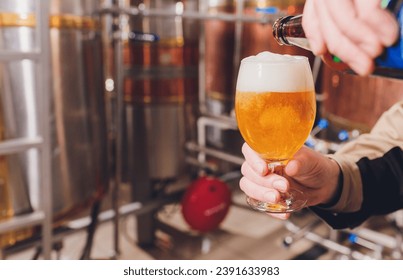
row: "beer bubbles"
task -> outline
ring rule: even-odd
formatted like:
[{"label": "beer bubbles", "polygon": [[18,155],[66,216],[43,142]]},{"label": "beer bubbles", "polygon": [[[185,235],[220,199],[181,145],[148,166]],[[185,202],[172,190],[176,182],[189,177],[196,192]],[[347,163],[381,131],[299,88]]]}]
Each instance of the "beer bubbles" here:
[{"label": "beer bubbles", "polygon": [[[241,61],[236,88],[235,107],[237,123],[242,136],[248,144],[268,165],[270,172],[282,175],[284,167],[293,156],[302,146],[308,137],[314,122],[316,111],[316,104],[313,78],[308,59],[302,56],[281,55],[268,52],[263,52],[253,56],[247,57]],[[299,190],[290,190],[290,192],[281,194],[283,198],[278,203],[272,204],[248,197],[247,200],[251,207],[260,211],[275,213],[291,212],[301,209],[307,202]]]}]

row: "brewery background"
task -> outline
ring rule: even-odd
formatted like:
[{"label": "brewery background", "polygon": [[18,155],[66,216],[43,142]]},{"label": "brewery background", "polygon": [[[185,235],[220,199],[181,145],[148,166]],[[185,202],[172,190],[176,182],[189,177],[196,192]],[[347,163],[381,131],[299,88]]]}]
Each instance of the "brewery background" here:
[{"label": "brewery background", "polygon": [[283,222],[253,211],[246,206],[244,195],[239,189],[242,138],[237,130],[233,109],[235,79],[240,60],[261,51],[306,55],[310,60],[316,84],[318,112],[316,123],[308,146],[324,153],[333,153],[346,142],[370,130],[381,113],[403,97],[403,83],[398,80],[372,77],[364,78],[336,72],[328,68],[309,52],[293,47],[279,46],[272,37],[271,26],[277,17],[302,13],[304,0],[210,0],[206,1],[188,0],[26,0],[20,1],[0,0],[0,259],[327,259],[402,259],[402,213],[373,218],[353,231],[334,231],[307,210],[294,214],[289,221]]}]

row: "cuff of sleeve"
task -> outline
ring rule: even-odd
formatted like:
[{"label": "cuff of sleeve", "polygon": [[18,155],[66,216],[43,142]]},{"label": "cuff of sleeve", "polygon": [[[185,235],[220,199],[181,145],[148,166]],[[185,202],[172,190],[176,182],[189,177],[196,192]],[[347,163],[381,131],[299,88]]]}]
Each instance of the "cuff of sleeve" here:
[{"label": "cuff of sleeve", "polygon": [[339,166],[340,171],[339,173],[338,180],[335,193],[332,198],[328,203],[325,203],[317,205],[317,207],[324,209],[330,209],[336,206],[337,204],[340,200],[342,193],[343,189],[343,185],[344,179],[343,173],[340,167]]},{"label": "cuff of sleeve", "polygon": [[[347,155],[339,156],[337,154],[333,155],[328,155],[328,157],[336,161],[338,164],[341,170],[342,177],[340,179],[338,192],[335,196],[335,199],[329,203],[325,205],[318,205],[319,208],[329,211],[338,213],[343,212],[354,212],[358,211],[361,207],[363,198],[361,176],[357,165],[354,160],[349,160]],[[336,201],[337,196],[340,198]]]}]

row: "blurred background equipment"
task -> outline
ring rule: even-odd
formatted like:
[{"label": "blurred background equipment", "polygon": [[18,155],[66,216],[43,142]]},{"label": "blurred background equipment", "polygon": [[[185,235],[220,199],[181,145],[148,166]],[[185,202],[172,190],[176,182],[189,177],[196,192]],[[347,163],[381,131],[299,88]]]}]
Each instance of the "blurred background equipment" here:
[{"label": "blurred background equipment", "polygon": [[[149,177],[153,182],[174,180],[186,173],[185,156],[183,146],[188,139],[194,138],[195,114],[197,109],[198,65],[198,22],[177,17],[153,17],[149,18],[137,17],[132,17],[127,21],[129,32],[144,31],[150,33],[158,34],[158,40],[151,42],[129,39],[123,43],[123,50],[125,118],[124,130],[126,146],[124,150],[125,156],[124,176],[129,182],[133,182],[132,171],[135,165],[135,149],[144,149],[146,158],[144,163],[148,166]],[[128,5],[138,6],[141,2],[143,7],[149,9],[159,9],[175,13],[197,10],[197,1],[189,0],[185,1],[132,1]],[[138,120],[142,120],[141,124]]]},{"label": "blurred background equipment", "polygon": [[[51,61],[52,77],[52,94],[50,98],[50,114],[46,119],[51,127],[49,143],[52,156],[51,160],[52,170],[51,178],[52,190],[53,221],[55,226],[60,225],[88,209],[105,194],[108,184],[108,162],[106,156],[106,123],[103,92],[102,51],[99,29],[99,22],[93,13],[99,8],[98,1],[77,1],[51,1],[48,27],[50,39]],[[35,75],[37,69],[34,61],[23,60],[3,63],[1,72],[2,124],[2,140],[24,137],[34,137],[39,135],[38,108],[43,104],[38,104],[39,89]],[[22,154],[3,159],[4,188],[8,189],[2,199],[9,198],[11,202],[5,202],[12,216],[26,213],[29,211],[40,209],[39,156],[37,150],[30,150]],[[41,38],[36,31],[37,19],[34,13],[39,8],[35,1],[1,1],[2,33],[1,39],[3,51],[11,51],[32,52],[36,50],[36,42]],[[27,236],[16,232],[14,238],[1,238],[3,246],[11,245]]]},{"label": "blurred background equipment", "polygon": [[217,229],[220,224],[225,218],[228,212],[231,202],[231,195],[229,187],[223,182],[217,179],[210,177],[202,177],[190,183],[191,184],[186,190],[181,203],[182,209],[182,213],[186,222],[190,225],[192,229],[202,232],[208,232]]}]

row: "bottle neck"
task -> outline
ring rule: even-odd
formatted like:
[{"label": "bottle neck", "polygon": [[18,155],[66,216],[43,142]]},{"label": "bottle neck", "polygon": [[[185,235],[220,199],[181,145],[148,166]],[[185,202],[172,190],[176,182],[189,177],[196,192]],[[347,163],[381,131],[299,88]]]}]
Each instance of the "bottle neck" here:
[{"label": "bottle neck", "polygon": [[308,50],[311,50],[307,39],[304,31],[302,27],[302,15],[298,15],[296,16],[288,16],[280,18],[274,23],[273,28],[273,35],[276,40],[280,45],[295,46]]},{"label": "bottle neck", "polygon": [[[288,16],[282,17],[276,20],[273,26],[273,35],[274,37],[280,45],[297,46],[311,51],[308,40],[306,38],[305,33],[302,27],[302,14],[294,16]],[[402,14],[403,0],[384,0],[384,8],[389,11],[398,19],[403,18]]]},{"label": "bottle neck", "polygon": [[[273,36],[280,45],[295,46],[311,51],[308,39],[306,39],[304,31],[302,27],[302,15],[298,15],[296,16],[288,16],[277,19],[273,26]],[[375,59],[376,69],[373,75],[403,79],[403,36],[401,36],[394,45],[385,49],[382,55]],[[390,0],[384,8],[388,10],[395,16],[400,26],[401,33],[403,29],[403,0]],[[325,63],[335,70],[346,72],[351,72],[346,64],[341,61],[336,57],[333,56],[329,53],[327,53],[321,57]]]}]

